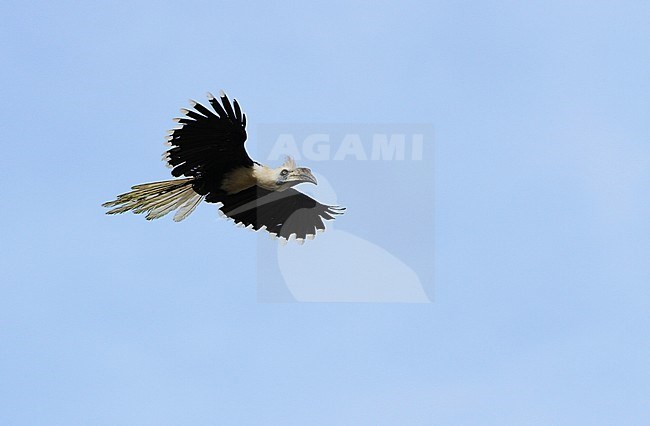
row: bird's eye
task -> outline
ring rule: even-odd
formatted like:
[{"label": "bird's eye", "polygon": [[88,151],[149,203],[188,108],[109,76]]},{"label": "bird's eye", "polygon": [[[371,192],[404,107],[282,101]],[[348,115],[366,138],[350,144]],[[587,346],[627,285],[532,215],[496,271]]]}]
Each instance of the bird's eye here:
[{"label": "bird's eye", "polygon": [[287,169],[283,169],[280,173],[281,176],[285,176],[289,173]]}]

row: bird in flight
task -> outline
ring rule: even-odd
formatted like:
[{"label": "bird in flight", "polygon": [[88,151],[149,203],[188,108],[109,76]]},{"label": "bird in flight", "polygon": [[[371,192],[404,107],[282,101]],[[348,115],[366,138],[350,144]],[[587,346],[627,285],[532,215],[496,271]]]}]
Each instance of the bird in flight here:
[{"label": "bird in flight", "polygon": [[325,231],[323,219],[330,220],[343,213],[344,208],[322,204],[292,187],[301,183],[318,184],[310,169],[296,166],[295,161],[289,156],[281,167],[273,168],[254,161],[247,154],[244,145],[247,138],[246,127],[246,116],[235,99],[232,104],[225,93],[220,91],[220,101],[208,93],[208,99],[214,111],[192,100],[192,109],[180,109],[184,117],[173,119],[181,125],[169,132],[167,144],[172,147],[163,154],[163,159],[172,169],[171,174],[177,179],[134,185],[131,191],[117,196],[116,200],[104,203],[103,207],[111,208],[106,214],[116,214],[131,211],[137,214],[146,213],[146,220],[157,219],[175,210],[174,221],[182,221],[204,200],[209,203],[221,203],[219,210],[238,225],[256,230],[264,229],[278,238],[289,240],[292,235],[300,242],[314,238],[317,231]]}]

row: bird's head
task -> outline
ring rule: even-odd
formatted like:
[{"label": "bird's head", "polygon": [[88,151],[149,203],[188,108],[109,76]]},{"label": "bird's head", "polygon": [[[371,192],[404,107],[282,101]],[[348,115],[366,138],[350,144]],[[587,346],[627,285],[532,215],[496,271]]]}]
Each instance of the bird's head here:
[{"label": "bird's head", "polygon": [[309,168],[296,167],[296,163],[292,157],[287,157],[287,158],[283,165],[277,168],[273,169],[273,175],[275,190],[278,191],[282,191],[300,183],[310,183],[317,184],[317,181]]},{"label": "bird's head", "polygon": [[257,185],[265,189],[273,191],[283,191],[300,183],[310,183],[317,184],[317,181],[310,169],[297,167],[293,158],[287,157],[286,161],[280,167],[272,168],[265,166],[259,164],[255,166],[254,173]]}]

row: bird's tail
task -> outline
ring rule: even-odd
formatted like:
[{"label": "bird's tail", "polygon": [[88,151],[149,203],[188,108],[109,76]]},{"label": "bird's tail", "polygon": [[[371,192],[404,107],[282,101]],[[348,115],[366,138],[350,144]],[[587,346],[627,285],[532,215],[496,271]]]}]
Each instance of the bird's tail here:
[{"label": "bird's tail", "polygon": [[106,214],[117,214],[131,211],[136,214],[147,213],[146,219],[150,220],[159,218],[178,208],[173,221],[181,221],[194,211],[196,207],[204,197],[194,191],[192,186],[193,178],[172,180],[141,184],[132,187],[132,191],[119,195],[116,200],[104,203],[103,207],[112,208]]}]

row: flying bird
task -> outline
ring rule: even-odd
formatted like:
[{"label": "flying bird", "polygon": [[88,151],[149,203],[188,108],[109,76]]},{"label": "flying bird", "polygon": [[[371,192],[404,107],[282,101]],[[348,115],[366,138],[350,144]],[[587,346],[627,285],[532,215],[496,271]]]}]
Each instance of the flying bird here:
[{"label": "flying bird", "polygon": [[163,155],[163,159],[172,170],[171,174],[177,179],[134,185],[131,191],[117,196],[116,200],[104,203],[103,207],[111,208],[106,214],[116,214],[131,211],[137,214],[146,213],[146,220],[157,219],[175,210],[174,221],[182,221],[203,201],[220,204],[219,211],[238,225],[256,230],[264,229],[274,236],[286,240],[293,236],[300,242],[314,237],[317,231],[325,231],[324,219],[329,220],[344,212],[344,208],[322,204],[292,187],[301,183],[318,183],[310,169],[298,166],[290,156],[281,166],[274,168],[253,161],[247,153],[244,145],[247,138],[246,127],[246,117],[236,99],[231,103],[225,92],[220,91],[220,101],[208,92],[208,100],[214,110],[191,100],[192,109],[181,109],[183,117],[173,119],[181,125],[170,130],[167,145],[172,146]]}]

